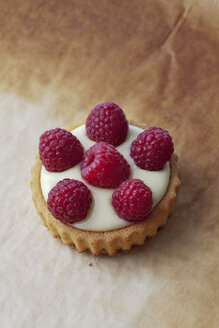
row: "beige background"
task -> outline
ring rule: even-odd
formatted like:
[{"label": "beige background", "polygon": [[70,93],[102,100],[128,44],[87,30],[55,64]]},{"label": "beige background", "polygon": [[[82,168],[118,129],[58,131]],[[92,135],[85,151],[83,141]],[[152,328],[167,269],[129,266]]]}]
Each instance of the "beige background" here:
[{"label": "beige background", "polygon": [[[156,328],[183,327],[219,327],[218,304],[219,271],[218,266],[218,197],[219,59],[219,1],[149,1],[145,0],[133,1],[83,1],[26,1],[0,0],[0,120],[1,126],[0,149],[1,181],[0,196],[1,221],[0,236],[0,320],[2,328],[67,327],[151,327]],[[103,101],[114,101],[122,107],[129,118],[168,129],[173,136],[176,150],[180,157],[182,186],[174,214],[155,238],[146,242],[145,246],[133,249],[131,253],[111,258],[105,257],[95,258],[87,254],[79,254],[73,249],[54,239],[42,224],[32,204],[29,185],[30,169],[33,164],[40,134],[46,129],[73,123],[85,118],[94,105]]]}]

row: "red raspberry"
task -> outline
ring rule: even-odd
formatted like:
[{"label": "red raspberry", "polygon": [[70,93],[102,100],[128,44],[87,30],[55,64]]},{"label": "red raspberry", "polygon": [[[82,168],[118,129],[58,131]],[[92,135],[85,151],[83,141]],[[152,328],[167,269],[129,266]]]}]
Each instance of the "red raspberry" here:
[{"label": "red raspberry", "polygon": [[92,185],[99,187],[108,188],[112,188],[118,186],[120,183],[128,178],[130,173],[130,166],[122,155],[117,151],[115,147],[111,145],[104,142],[99,142],[88,149],[85,155],[81,165],[81,174],[84,180],[88,182]]},{"label": "red raspberry", "polygon": [[134,222],[139,222],[144,220],[151,210],[153,201],[152,200],[152,193],[149,187],[146,186],[141,180],[135,179],[131,179],[123,182],[114,192],[112,196],[112,203],[116,212],[119,216],[127,221]]},{"label": "red raspberry", "polygon": [[49,193],[47,202],[48,208],[52,215],[57,219],[67,224],[71,224],[80,221],[85,218],[92,202],[91,194],[90,191],[85,184],[77,180],[71,179],[64,179],[56,184],[56,186],[52,188]]},{"label": "red raspberry", "polygon": [[170,160],[174,150],[172,139],[168,132],[157,127],[152,127],[140,133],[137,137],[132,143],[130,151],[130,155],[134,160],[137,166],[141,168],[147,170],[156,171],[162,169],[166,162]]},{"label": "red raspberry", "polygon": [[124,113],[120,107],[114,103],[106,102],[107,103],[100,104],[95,107],[88,116],[86,122],[86,128],[87,136],[92,140],[97,141],[95,142],[103,141],[113,145],[116,147],[125,141],[127,135],[128,129],[128,123]]},{"label": "red raspberry", "polygon": [[63,129],[57,128],[45,132],[41,135],[40,139],[39,148],[40,160],[41,158],[43,164],[48,171],[53,172],[58,172],[66,170],[76,165],[82,160],[83,156],[83,148],[79,140],[69,132]]}]

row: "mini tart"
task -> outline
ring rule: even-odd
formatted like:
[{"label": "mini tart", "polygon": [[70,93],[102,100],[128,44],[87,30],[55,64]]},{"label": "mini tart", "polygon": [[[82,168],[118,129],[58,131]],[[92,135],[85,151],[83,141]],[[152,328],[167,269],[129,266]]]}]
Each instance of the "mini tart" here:
[{"label": "mini tart", "polygon": [[[167,190],[164,196],[144,221],[132,224],[122,228],[109,231],[94,231],[82,230],[75,227],[64,224],[60,221],[54,218],[47,208],[47,204],[42,193],[40,180],[42,164],[38,154],[35,159],[35,164],[31,170],[32,178],[31,182],[32,196],[37,212],[40,216],[44,224],[52,233],[53,237],[59,237],[64,244],[73,246],[80,252],[90,251],[95,256],[105,254],[112,256],[121,251],[128,252],[133,245],[143,245],[147,237],[152,237],[156,235],[159,228],[166,224],[168,216],[172,214],[178,191],[180,186],[179,171],[177,167],[178,156],[174,153],[170,161],[170,178]],[[145,130],[148,126],[141,124],[137,124],[136,122],[130,121],[129,123]],[[70,131],[84,123],[83,121],[79,124],[75,125],[70,125],[66,128]]]}]

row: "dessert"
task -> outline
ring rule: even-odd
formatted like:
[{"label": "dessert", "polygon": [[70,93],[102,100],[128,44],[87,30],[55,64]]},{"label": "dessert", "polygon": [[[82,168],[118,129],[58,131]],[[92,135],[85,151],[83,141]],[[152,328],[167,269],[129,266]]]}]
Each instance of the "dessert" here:
[{"label": "dessert", "polygon": [[39,155],[36,156],[36,162],[32,170],[32,178],[31,185],[35,206],[44,223],[52,233],[54,237],[60,237],[64,244],[75,246],[79,252],[89,251],[94,255],[106,254],[113,255],[120,251],[129,251],[133,245],[142,245],[146,238],[156,235],[158,228],[165,224],[168,216],[172,213],[180,183],[177,165],[177,157],[173,152],[173,145],[172,140],[168,132],[158,128],[147,129],[145,125],[127,121],[123,112],[117,105],[110,103],[97,105],[88,117],[86,123],[68,127],[74,137],[70,140],[70,132],[60,129],[56,129],[45,132],[40,138]]}]

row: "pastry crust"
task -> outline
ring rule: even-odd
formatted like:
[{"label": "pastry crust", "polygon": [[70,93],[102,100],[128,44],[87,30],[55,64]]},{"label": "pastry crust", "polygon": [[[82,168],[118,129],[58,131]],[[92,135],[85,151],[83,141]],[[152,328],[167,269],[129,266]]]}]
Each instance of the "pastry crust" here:
[{"label": "pastry crust", "polygon": [[[93,255],[97,256],[102,254],[106,254],[112,256],[121,251],[128,252],[133,245],[143,245],[147,237],[152,237],[156,235],[159,228],[166,224],[168,216],[172,214],[178,191],[180,186],[179,171],[177,167],[177,155],[174,153],[170,161],[170,181],[166,192],[164,196],[145,220],[139,223],[135,223],[122,228],[109,231],[92,231],[82,230],[75,227],[69,226],[55,219],[49,211],[47,207],[47,203],[44,199],[41,189],[40,177],[42,164],[38,154],[35,159],[35,164],[31,170],[32,178],[31,182],[32,196],[37,212],[40,216],[44,224],[52,233],[54,237],[60,237],[63,243],[65,244],[74,246],[79,252],[90,251]],[[129,120],[130,124],[146,129],[146,125],[137,123]],[[80,124],[74,125],[70,125],[66,128],[71,131],[85,122],[81,122]]]}]

